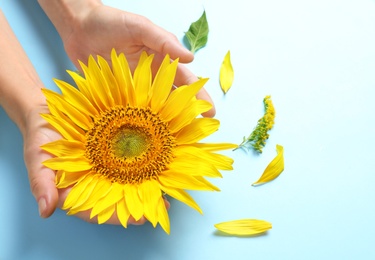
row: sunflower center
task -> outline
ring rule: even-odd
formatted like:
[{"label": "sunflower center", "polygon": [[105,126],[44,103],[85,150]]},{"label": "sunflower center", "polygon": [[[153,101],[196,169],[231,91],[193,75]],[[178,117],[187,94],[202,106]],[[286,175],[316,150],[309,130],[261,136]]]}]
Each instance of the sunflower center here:
[{"label": "sunflower center", "polygon": [[114,182],[123,184],[128,183],[141,183],[146,180],[157,179],[159,173],[166,169],[166,168],[173,158],[172,150],[175,145],[175,138],[170,134],[168,124],[162,120],[157,114],[152,112],[150,108],[135,108],[128,106],[126,107],[115,107],[101,114],[94,122],[93,126],[86,134],[86,156],[90,161],[93,166],[92,171],[102,175]]},{"label": "sunflower center", "polygon": [[148,135],[142,131],[136,128],[135,129],[123,128],[119,129],[118,133],[113,136],[112,141],[112,150],[116,157],[133,158],[139,156],[147,150],[149,141]]}]

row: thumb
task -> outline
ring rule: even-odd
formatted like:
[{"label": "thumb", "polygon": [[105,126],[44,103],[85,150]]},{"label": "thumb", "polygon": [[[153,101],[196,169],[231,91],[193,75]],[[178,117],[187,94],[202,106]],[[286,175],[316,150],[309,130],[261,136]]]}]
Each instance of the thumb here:
[{"label": "thumb", "polygon": [[53,214],[53,213],[56,208],[58,200],[58,192],[55,183],[55,174],[53,170],[49,169],[42,165],[42,162],[50,157],[50,155],[40,149],[39,146],[37,148],[35,145],[29,146],[25,145],[25,151],[24,156],[29,178],[31,191],[35,198],[38,204],[39,211],[40,217],[46,218]]},{"label": "thumb", "polygon": [[150,21],[146,19],[146,20],[143,24],[144,33],[142,34],[142,38],[143,44],[152,50],[156,52],[160,53],[164,56],[168,54],[170,55],[171,59],[175,59],[179,58],[179,62],[186,63],[193,61],[194,55],[181,44],[175,35],[154,24]]}]

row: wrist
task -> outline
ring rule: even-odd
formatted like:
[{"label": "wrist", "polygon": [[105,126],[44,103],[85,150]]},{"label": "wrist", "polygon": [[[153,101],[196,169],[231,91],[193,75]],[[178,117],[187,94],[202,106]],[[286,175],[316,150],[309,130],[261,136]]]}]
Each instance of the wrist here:
[{"label": "wrist", "polygon": [[[27,122],[30,114],[32,114],[35,109],[45,106],[46,108],[46,102],[44,97],[41,91],[42,85],[34,82],[28,83],[30,84],[25,84],[25,81],[22,81],[23,89],[18,91],[12,91],[11,95],[7,92],[3,99],[0,100],[0,104],[3,108],[9,117],[17,126],[20,130],[23,136],[24,135],[27,127]],[[15,86],[7,86],[10,88],[15,88]]]},{"label": "wrist", "polygon": [[41,104],[45,104],[45,99],[40,89],[44,86],[43,85],[38,75],[19,42],[13,32],[1,10],[0,11],[0,66],[0,106],[2,106],[9,116],[17,125],[23,134],[26,126],[26,116],[33,107]]},{"label": "wrist", "polygon": [[64,42],[71,34],[77,26],[80,26],[81,21],[90,13],[92,9],[102,4],[100,0],[38,0],[38,2],[51,21],[54,25],[59,34]]}]

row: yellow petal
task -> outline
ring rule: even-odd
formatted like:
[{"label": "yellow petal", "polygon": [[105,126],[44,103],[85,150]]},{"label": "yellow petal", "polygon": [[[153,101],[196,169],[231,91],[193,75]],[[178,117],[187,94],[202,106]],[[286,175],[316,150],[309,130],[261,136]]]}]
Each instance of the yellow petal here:
[{"label": "yellow petal", "polygon": [[130,213],[134,218],[137,222],[144,214],[144,208],[138,192],[138,188],[139,187],[134,184],[128,184],[124,186],[125,196],[126,203],[130,212]]},{"label": "yellow petal", "polygon": [[[95,105],[95,104],[94,100],[93,100],[89,90],[89,86],[87,86],[87,82],[85,78],[83,77],[78,73],[77,72],[68,70],[67,72],[72,78],[77,86],[79,90],[89,101],[94,107]],[[82,67],[83,66],[85,65],[79,61]],[[96,109],[96,111],[98,111],[97,108],[99,107],[95,107]]]},{"label": "yellow petal", "polygon": [[164,173],[159,175],[159,180],[162,185],[166,187],[172,187],[181,189],[194,190],[202,190],[215,191],[219,191],[219,189],[215,186],[202,177],[200,176],[191,176],[171,171],[166,171],[164,175]]},{"label": "yellow petal", "polygon": [[122,199],[117,203],[116,209],[118,218],[123,227],[127,228],[128,221],[130,216],[130,212],[127,207],[125,200],[125,199],[126,198]]},{"label": "yellow petal", "polygon": [[233,235],[246,236],[256,235],[265,232],[270,229],[272,228],[272,224],[268,222],[263,220],[251,219],[239,219],[241,220],[236,220],[225,222],[219,223],[214,225],[217,229],[225,233]]},{"label": "yellow petal", "polygon": [[163,108],[161,109],[160,114],[164,121],[171,121],[174,117],[179,116],[180,113],[190,101],[198,92],[204,85],[208,80],[206,77],[205,79],[201,79],[191,84],[186,86],[182,86],[174,90],[170,95]]},{"label": "yellow petal", "polygon": [[238,148],[238,146],[237,144],[227,143],[197,143],[193,144],[190,144],[190,146],[193,146],[201,149],[207,151],[218,151],[232,149]]},{"label": "yellow petal", "polygon": [[121,94],[116,80],[108,63],[104,58],[99,55],[97,57],[98,63],[101,69],[101,71],[108,85],[108,88],[110,92],[113,99],[115,105],[121,105],[122,103]]},{"label": "yellow petal", "polygon": [[164,231],[168,234],[170,234],[170,225],[168,213],[165,205],[163,197],[160,197],[158,203],[157,208],[158,216],[158,220],[160,224]]},{"label": "yellow petal", "polygon": [[65,178],[65,171],[61,170],[57,170],[56,173],[55,177],[55,181],[56,185],[58,183]]},{"label": "yellow petal", "polygon": [[202,160],[207,162],[211,164],[216,168],[222,170],[231,170],[233,169],[232,165],[234,161],[233,159],[224,155],[212,153],[199,148],[192,146],[189,145],[185,146],[179,146],[174,149],[174,155],[178,158],[182,158],[191,157],[196,161]]},{"label": "yellow petal", "polygon": [[136,100],[136,98],[134,86],[134,82],[129,65],[123,53],[121,53],[118,57],[118,63],[120,67],[121,68],[117,68],[120,72],[116,72],[116,71],[116,67],[113,67],[113,68],[116,78],[118,78],[119,82],[120,89],[125,93],[125,97],[126,97],[124,105],[136,106],[137,105]]},{"label": "yellow petal", "polygon": [[[85,95],[90,101],[93,105],[98,111],[105,111],[107,98],[104,96],[101,98],[102,93],[104,92],[101,86],[97,88],[93,88],[92,86],[95,86],[99,84],[95,79],[94,74],[93,68],[91,68],[91,64],[95,63],[96,65],[95,60],[89,62],[90,66],[90,68],[80,61],[78,61],[81,68],[84,74],[84,78],[75,77],[74,80],[78,80],[77,86],[78,86],[81,92],[85,94]],[[89,60],[93,60],[93,56],[90,56]],[[99,93],[96,91],[100,91]]]},{"label": "yellow petal", "polygon": [[[195,157],[177,157],[170,163],[169,167],[168,165],[170,171],[175,172],[181,172],[185,174],[186,175],[197,176],[218,177],[222,177],[221,173],[211,164],[205,161],[198,159]],[[166,172],[168,171],[167,169]]]},{"label": "yellow petal", "polygon": [[[81,111],[85,114],[89,116],[93,117],[98,114],[98,111],[94,108],[92,104],[83,93],[79,91],[74,87],[67,83],[61,80],[55,79],[53,80],[60,89],[66,101],[68,102]],[[76,72],[71,72],[72,74]]]},{"label": "yellow petal", "polygon": [[135,103],[135,96],[134,92],[133,81],[128,63],[123,54],[118,56],[117,55],[116,51],[113,49],[111,53],[112,66],[112,70],[115,77],[116,78],[119,89],[119,94],[121,98],[122,105],[126,106],[127,104],[134,105]]},{"label": "yellow petal", "polygon": [[90,89],[92,97],[93,96],[97,103],[102,109],[102,111],[106,111],[108,107],[114,106],[114,101],[110,91],[109,86],[107,80],[104,76],[98,64],[90,54],[88,61],[88,70],[83,69],[85,73],[86,79],[89,83],[88,84],[92,86],[98,86]]},{"label": "yellow petal", "polygon": [[212,108],[212,104],[204,100],[197,100],[192,99],[186,106],[184,110],[182,111],[181,112],[180,116],[176,117],[171,120],[169,124],[171,133],[175,133],[182,129],[184,127],[189,124],[199,115],[205,112],[206,112]]},{"label": "yellow petal", "polygon": [[73,186],[64,202],[62,209],[65,210],[70,208],[76,204],[77,202],[78,204],[80,203],[79,198],[80,196],[84,191],[90,182],[92,182],[93,178],[92,175],[88,174],[83,178],[82,178]]},{"label": "yellow petal", "polygon": [[[83,190],[78,193],[75,199],[74,204],[70,205],[66,204],[67,207],[72,208],[76,208],[80,206],[86,202],[89,198],[100,180],[100,179],[94,176],[93,175],[91,179],[87,184],[87,185]],[[68,212],[68,214],[71,214],[71,212]]]},{"label": "yellow petal", "polygon": [[161,189],[170,196],[182,202],[198,211],[199,213],[203,214],[203,213],[199,206],[189,194],[185,191],[184,190],[170,187],[166,187],[162,186]]},{"label": "yellow petal", "polygon": [[[67,109],[60,109],[61,103],[52,99],[50,100],[47,99],[47,104],[50,111],[50,113],[53,117],[58,118],[66,124],[69,124],[71,129],[72,128],[76,130],[74,131],[81,133],[82,135],[86,135],[84,131],[88,129],[90,127],[91,123],[91,118],[88,117],[82,114],[72,106],[71,106]],[[86,117],[86,119],[82,119],[86,122],[77,121],[82,115],[82,118]]]},{"label": "yellow petal", "polygon": [[98,221],[98,224],[102,224],[109,220],[111,216],[112,216],[115,211],[116,207],[116,204],[114,204],[110,206],[103,210],[99,213],[98,213],[97,217]]},{"label": "yellow petal", "polygon": [[134,73],[134,79],[135,93],[137,101],[137,105],[141,107],[145,107],[147,105],[148,97],[149,92],[151,87],[152,73],[151,68],[151,64],[153,60],[154,55],[150,55],[150,56],[145,55],[143,59],[141,55],[141,57],[139,63]]},{"label": "yellow petal", "polygon": [[211,118],[196,118],[188,125],[182,129],[176,134],[176,138],[177,144],[181,145],[186,144],[190,144],[195,143],[217,131],[220,125],[220,124],[219,120]]},{"label": "yellow petal", "polygon": [[84,142],[85,140],[84,136],[84,132],[82,132],[77,129],[71,124],[68,123],[64,120],[58,117],[56,117],[50,114],[41,114],[41,117],[45,119],[52,126],[65,138],[69,140],[78,140]]},{"label": "yellow petal", "polygon": [[284,169],[284,163],[283,146],[279,145],[276,145],[277,155],[269,164],[266,168],[259,180],[252,184],[254,186],[266,183],[267,182],[271,181],[278,177],[282,172]]},{"label": "yellow petal", "polygon": [[223,90],[224,94],[231,88],[234,78],[234,73],[233,68],[231,62],[230,55],[230,51],[228,51],[222,63],[220,70],[220,81],[221,89]]},{"label": "yellow petal", "polygon": [[63,156],[79,157],[83,156],[85,152],[85,148],[83,143],[78,141],[70,141],[65,139],[61,139],[56,141],[55,141],[42,145],[41,148],[46,151],[58,157]]},{"label": "yellow petal", "polygon": [[140,186],[140,191],[142,195],[142,199],[144,207],[144,214],[147,219],[151,222],[155,228],[158,222],[157,211],[157,205],[160,198],[162,196],[161,191],[158,184],[154,181],[144,181]]},{"label": "yellow petal", "polygon": [[92,166],[88,160],[84,157],[78,157],[80,158],[74,157],[54,157],[43,162],[43,165],[53,170],[64,170],[70,172],[76,172],[88,170],[92,168]]},{"label": "yellow petal", "polygon": [[98,178],[98,181],[87,200],[82,203],[84,204],[76,205],[75,205],[70,209],[69,214],[75,214],[81,211],[92,209],[97,202],[102,198],[108,194],[111,189],[111,185],[112,183],[104,178]]},{"label": "yellow petal", "polygon": [[66,188],[80,181],[80,179],[84,177],[89,171],[75,172],[68,172],[61,170],[58,171],[58,177],[56,180],[56,184],[57,188]]},{"label": "yellow petal", "polygon": [[[123,185],[122,185],[115,182],[111,185],[110,191],[96,203],[91,212],[90,217],[91,218],[92,218],[97,215],[100,214],[111,206],[113,206],[124,197],[124,194]],[[108,217],[108,211],[107,214],[103,213],[104,214],[102,220],[104,219],[104,215]],[[100,223],[104,223],[107,219],[102,222]]]},{"label": "yellow petal", "polygon": [[170,64],[170,59],[169,55],[166,55],[156,75],[152,85],[152,93],[150,101],[150,106],[153,111],[158,112],[168,97],[171,91],[175,77],[176,72],[178,63],[178,59],[171,63]]}]

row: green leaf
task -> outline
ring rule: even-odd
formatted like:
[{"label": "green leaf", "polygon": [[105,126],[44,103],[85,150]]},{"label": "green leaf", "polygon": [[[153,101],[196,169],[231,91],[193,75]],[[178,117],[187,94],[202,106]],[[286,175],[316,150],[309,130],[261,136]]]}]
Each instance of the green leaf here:
[{"label": "green leaf", "polygon": [[198,50],[206,45],[208,37],[209,29],[206,17],[206,15],[205,11],[204,11],[201,17],[195,22],[194,22],[190,25],[189,29],[186,33],[185,31],[185,36],[187,39],[190,45],[190,50],[193,54],[194,53]]}]

